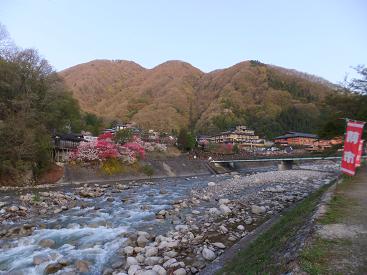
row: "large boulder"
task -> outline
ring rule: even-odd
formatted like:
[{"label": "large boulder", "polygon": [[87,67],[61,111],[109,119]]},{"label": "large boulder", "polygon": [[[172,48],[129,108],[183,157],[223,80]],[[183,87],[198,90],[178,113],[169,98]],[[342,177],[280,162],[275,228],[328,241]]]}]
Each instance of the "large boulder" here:
[{"label": "large boulder", "polygon": [[223,204],[222,203],[219,208],[221,212],[225,215],[227,215],[231,213],[232,212],[230,208],[227,206]]},{"label": "large boulder", "polygon": [[266,212],[266,208],[263,206],[252,205],[251,208],[252,213],[258,215],[262,214]]},{"label": "large boulder", "polygon": [[205,247],[204,247],[202,251],[202,255],[205,260],[211,261],[215,259],[216,257],[215,253],[211,250]]}]

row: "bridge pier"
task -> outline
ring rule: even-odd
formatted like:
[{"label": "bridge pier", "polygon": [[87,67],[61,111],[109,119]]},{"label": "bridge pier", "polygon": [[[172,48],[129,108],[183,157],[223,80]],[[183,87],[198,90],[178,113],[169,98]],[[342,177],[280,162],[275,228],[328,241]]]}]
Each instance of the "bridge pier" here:
[{"label": "bridge pier", "polygon": [[292,170],[293,164],[293,160],[283,160],[279,163],[281,164],[278,164],[278,169],[279,171]]}]

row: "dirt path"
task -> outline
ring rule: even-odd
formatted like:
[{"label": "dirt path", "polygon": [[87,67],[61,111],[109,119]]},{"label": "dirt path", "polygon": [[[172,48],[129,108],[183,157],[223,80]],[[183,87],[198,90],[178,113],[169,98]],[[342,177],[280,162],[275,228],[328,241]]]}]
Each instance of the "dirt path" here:
[{"label": "dirt path", "polygon": [[310,245],[302,252],[300,261],[302,269],[310,274],[367,274],[367,166],[363,166],[355,177],[351,179],[347,179],[336,187],[334,196],[329,203],[327,209],[326,214],[318,221],[317,230]]}]

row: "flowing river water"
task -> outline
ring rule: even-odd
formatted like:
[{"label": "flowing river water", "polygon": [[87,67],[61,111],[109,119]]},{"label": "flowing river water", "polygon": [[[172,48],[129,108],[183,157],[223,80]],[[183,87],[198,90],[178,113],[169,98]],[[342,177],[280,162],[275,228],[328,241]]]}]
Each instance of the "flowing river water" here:
[{"label": "flowing river water", "polygon": [[[174,201],[190,197],[191,191],[205,187],[211,181],[217,182],[229,179],[233,175],[223,175],[211,176],[205,176],[186,178],[174,178],[132,183],[130,188],[126,190],[115,189],[113,184],[107,184],[104,195],[96,198],[84,198],[77,196],[77,203],[74,207],[56,214],[48,214],[24,219],[17,222],[3,222],[2,228],[7,228],[29,223],[37,227],[30,236],[18,236],[0,239],[0,274],[42,274],[48,264],[64,259],[70,262],[77,260],[87,260],[90,264],[88,274],[102,274],[104,268],[108,267],[118,260],[118,251],[126,240],[126,232],[140,230],[151,232],[156,235],[165,233],[184,220],[186,214],[196,210],[202,213],[215,203],[209,201],[201,203],[187,209],[183,208],[175,219],[156,219],[156,213],[163,209],[170,209]],[[19,204],[19,195],[34,191],[25,190],[21,191],[8,191],[1,194],[0,201],[15,205]],[[50,188],[71,195],[78,195],[74,189],[81,186],[67,186]],[[46,239],[54,240],[54,244],[50,247],[41,246],[40,242]],[[35,255],[48,260],[35,266],[34,260]],[[259,187],[252,187],[242,192],[255,192]],[[242,175],[260,171],[242,171]],[[68,271],[68,266],[57,274]],[[274,168],[263,168],[268,171]],[[100,186],[106,185],[101,182]]]},{"label": "flowing river water", "polygon": [[[16,274],[42,274],[47,264],[64,257],[69,260],[78,259],[86,260],[92,263],[91,273],[100,274],[104,268],[113,262],[116,252],[126,239],[122,237],[123,233],[135,229],[154,231],[157,234],[166,231],[175,226],[168,220],[155,220],[155,214],[160,210],[170,208],[173,201],[189,196],[191,189],[205,186],[209,180],[213,180],[212,176],[202,176],[200,177],[164,179],[146,183],[142,182],[140,186],[118,192],[109,189],[105,195],[97,198],[77,198],[89,206],[82,208],[78,206],[63,212],[45,218],[35,217],[29,221],[22,221],[34,224],[42,224],[43,229],[37,229],[29,236],[12,239],[0,240],[0,274],[8,274],[12,272]],[[41,256],[50,257],[52,260],[36,266],[32,263],[34,256]],[[51,239],[55,241],[55,245],[51,248],[43,248],[38,243],[44,239]],[[14,200],[14,194],[4,194],[3,199]],[[64,187],[64,192],[73,193],[72,187]]]}]

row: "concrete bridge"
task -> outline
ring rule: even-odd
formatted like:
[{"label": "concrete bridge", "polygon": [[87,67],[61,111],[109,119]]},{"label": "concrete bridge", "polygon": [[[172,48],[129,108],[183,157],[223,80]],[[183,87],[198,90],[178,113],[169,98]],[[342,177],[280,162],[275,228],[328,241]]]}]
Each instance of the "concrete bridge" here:
[{"label": "concrete bridge", "polygon": [[225,165],[227,165],[233,169],[235,168],[235,164],[237,163],[252,162],[275,162],[279,161],[278,168],[278,170],[291,170],[293,166],[294,161],[302,161],[323,160],[337,160],[342,158],[338,157],[334,156],[336,157],[298,157],[278,158],[274,158],[254,159],[232,160],[213,160],[209,162],[212,163],[216,166],[224,164]]}]

